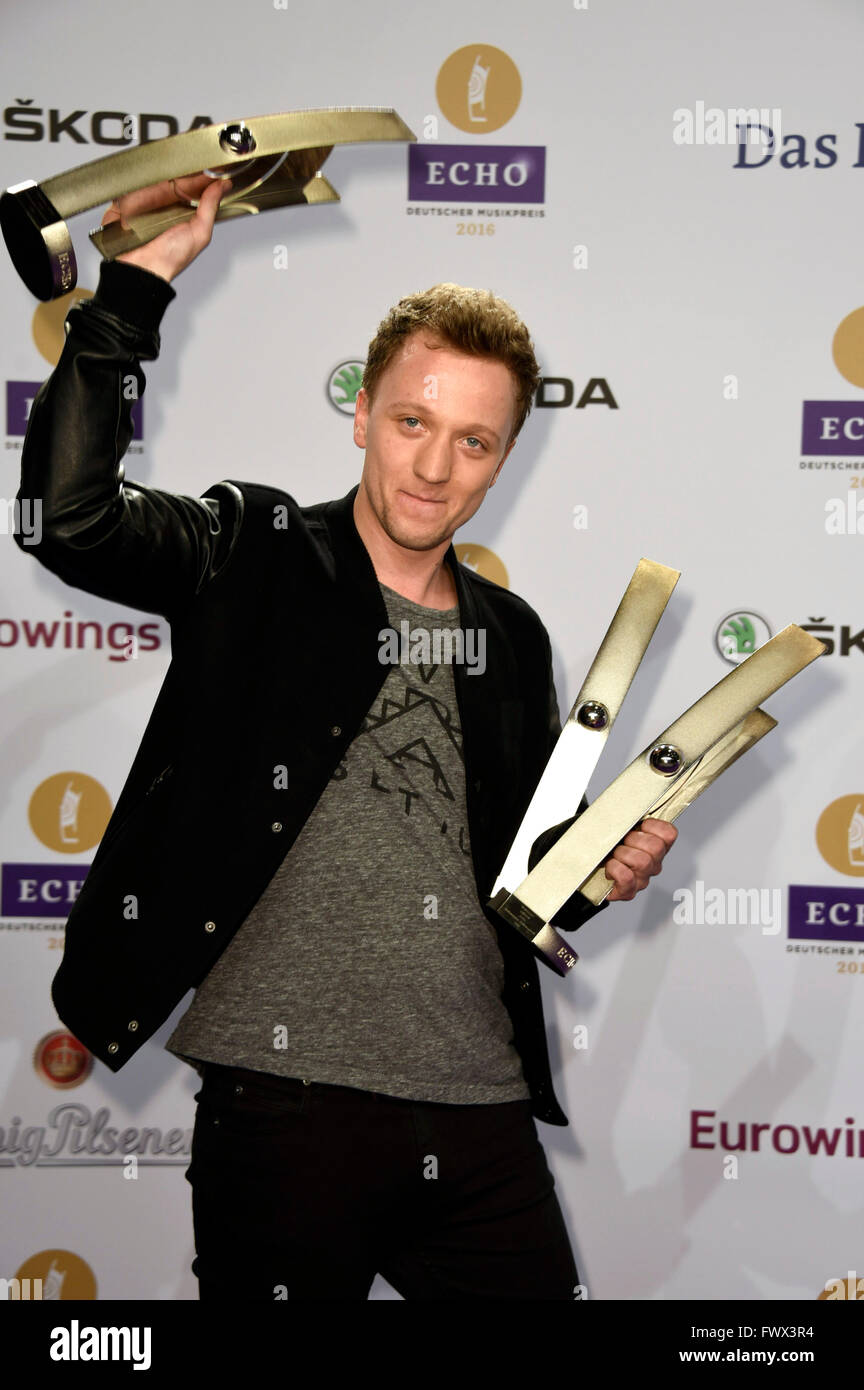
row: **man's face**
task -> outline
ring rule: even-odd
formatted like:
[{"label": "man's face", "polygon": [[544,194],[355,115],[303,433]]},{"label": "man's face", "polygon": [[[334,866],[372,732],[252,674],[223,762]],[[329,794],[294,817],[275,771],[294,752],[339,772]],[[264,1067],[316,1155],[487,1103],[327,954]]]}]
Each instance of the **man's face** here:
[{"label": "man's face", "polygon": [[355,410],[354,440],[366,452],[361,485],[382,528],[395,543],[413,551],[438,547],[475,513],[513,446],[510,439],[515,417],[515,380],[502,362],[456,352],[448,346],[435,347],[433,335],[419,331],[405,340],[380,378],[371,406],[365,389],[359,392]]}]

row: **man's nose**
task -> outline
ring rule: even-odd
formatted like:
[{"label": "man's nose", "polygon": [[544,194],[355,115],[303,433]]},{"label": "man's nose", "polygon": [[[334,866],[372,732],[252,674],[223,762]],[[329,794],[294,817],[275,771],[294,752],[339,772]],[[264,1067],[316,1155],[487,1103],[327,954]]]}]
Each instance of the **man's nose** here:
[{"label": "man's nose", "polygon": [[443,438],[430,438],[423,450],[419,452],[415,460],[415,473],[425,481],[431,483],[445,482],[449,480],[451,469],[451,458],[449,442]]}]

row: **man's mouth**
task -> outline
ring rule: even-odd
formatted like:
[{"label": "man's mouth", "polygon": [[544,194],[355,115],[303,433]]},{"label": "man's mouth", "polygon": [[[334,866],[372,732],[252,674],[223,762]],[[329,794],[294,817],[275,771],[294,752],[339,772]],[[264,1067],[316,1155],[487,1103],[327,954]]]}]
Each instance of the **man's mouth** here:
[{"label": "man's mouth", "polygon": [[404,490],[401,490],[403,496],[416,503],[424,504],[428,506],[433,505],[443,505],[444,499],[437,497],[426,497],[411,493]]}]

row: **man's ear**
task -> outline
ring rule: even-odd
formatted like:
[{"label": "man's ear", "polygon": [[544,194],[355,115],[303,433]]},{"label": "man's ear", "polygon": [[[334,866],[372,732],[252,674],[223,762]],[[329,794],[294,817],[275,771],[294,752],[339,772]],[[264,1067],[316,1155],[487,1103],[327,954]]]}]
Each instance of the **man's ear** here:
[{"label": "man's ear", "polygon": [[355,410],[353,434],[355,444],[361,448],[366,448],[366,426],[368,418],[368,396],[365,388],[360,387],[355,402]]},{"label": "man's ear", "polygon": [[512,450],[516,442],[515,436],[510,442],[498,465],[489,485],[491,487],[496,482],[504,463]]}]

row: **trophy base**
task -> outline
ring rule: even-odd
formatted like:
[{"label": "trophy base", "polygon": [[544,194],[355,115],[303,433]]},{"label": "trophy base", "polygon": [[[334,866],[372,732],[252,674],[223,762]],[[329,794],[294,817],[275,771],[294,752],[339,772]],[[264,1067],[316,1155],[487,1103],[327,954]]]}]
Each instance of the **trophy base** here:
[{"label": "trophy base", "polygon": [[506,921],[517,929],[530,943],[541,960],[559,975],[566,976],[580,958],[555,930],[550,923],[544,923],[541,918],[504,887],[487,903]]},{"label": "trophy base", "polygon": [[16,270],[32,294],[42,301],[58,298],[75,288],[77,281],[77,264],[70,236],[65,222],[39,185],[30,180],[7,190],[0,197],[0,225],[6,245]]}]

